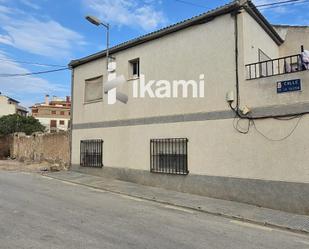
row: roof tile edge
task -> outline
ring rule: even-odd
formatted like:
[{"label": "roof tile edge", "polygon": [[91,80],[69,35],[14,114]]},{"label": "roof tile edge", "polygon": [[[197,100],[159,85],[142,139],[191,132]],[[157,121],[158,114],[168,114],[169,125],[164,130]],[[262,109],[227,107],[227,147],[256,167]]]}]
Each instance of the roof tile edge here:
[{"label": "roof tile edge", "polygon": [[[230,13],[236,10],[241,8],[243,6],[249,13],[252,17],[256,19],[259,23],[278,45],[282,45],[283,41],[282,39],[273,27],[261,13],[257,9],[253,3],[249,0],[244,3],[237,0],[216,8],[209,11],[185,20],[179,22],[150,33],[146,34],[123,43],[121,43],[109,49],[110,54],[118,52],[138,45],[152,40],[157,39],[168,34],[181,30],[200,23],[205,23],[212,20],[216,17],[225,14]],[[79,59],[73,60],[69,63],[69,67],[73,68],[86,63],[102,58],[106,56],[106,50],[104,50],[99,52]]]}]

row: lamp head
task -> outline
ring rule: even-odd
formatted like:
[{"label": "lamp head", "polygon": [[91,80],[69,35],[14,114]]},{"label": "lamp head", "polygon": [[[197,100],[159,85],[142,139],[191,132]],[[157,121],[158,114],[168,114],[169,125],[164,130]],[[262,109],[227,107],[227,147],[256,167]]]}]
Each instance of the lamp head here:
[{"label": "lamp head", "polygon": [[86,19],[87,20],[91,23],[97,26],[98,26],[103,23],[97,18],[93,16],[88,15],[88,16],[85,17]]}]

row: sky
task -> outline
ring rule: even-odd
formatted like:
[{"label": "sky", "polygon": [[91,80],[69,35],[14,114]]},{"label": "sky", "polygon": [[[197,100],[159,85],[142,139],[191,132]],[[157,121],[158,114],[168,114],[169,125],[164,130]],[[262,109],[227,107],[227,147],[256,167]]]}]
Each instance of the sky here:
[{"label": "sky", "polygon": [[[94,15],[111,25],[111,31],[110,42],[112,46],[128,40],[202,13],[229,2],[228,0],[0,0],[0,92],[18,100],[26,107],[38,102],[43,102],[45,94],[62,97],[70,95],[71,72],[67,70],[48,74],[23,77],[2,77],[1,74],[7,74],[35,72],[55,69],[59,66],[65,66],[73,59],[77,59],[105,49],[105,30],[88,23],[84,18],[85,15]],[[273,24],[309,25],[309,1],[303,0],[305,2],[296,4],[261,10],[267,19]],[[254,0],[256,5],[275,2],[283,0]],[[34,65],[21,62],[30,62],[54,65],[53,67],[40,65]],[[190,2],[190,5],[183,2]]]}]

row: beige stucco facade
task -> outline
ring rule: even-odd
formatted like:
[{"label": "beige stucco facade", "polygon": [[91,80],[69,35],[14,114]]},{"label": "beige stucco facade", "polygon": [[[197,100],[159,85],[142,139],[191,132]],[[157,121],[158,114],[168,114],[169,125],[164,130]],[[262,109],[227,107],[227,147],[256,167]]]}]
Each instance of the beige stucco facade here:
[{"label": "beige stucco facade", "polygon": [[16,108],[15,104],[10,104],[7,97],[2,95],[0,95],[0,116],[2,116],[16,113]]},{"label": "beige stucco facade", "polygon": [[27,115],[27,111],[26,108],[23,107],[17,104],[19,103],[14,100],[12,100],[8,97],[4,95],[3,94],[2,96],[0,92],[0,118],[2,116],[19,113],[18,114],[25,116]]},{"label": "beige stucco facade", "polygon": [[[285,41],[285,43],[280,46],[280,57],[285,56],[287,56],[293,54],[298,54],[300,50],[300,46],[303,45],[306,49],[306,45],[307,47],[309,43],[309,27],[307,26],[293,26],[277,25],[275,27],[277,31]],[[307,49],[308,51],[308,46]]]},{"label": "beige stucco facade", "polygon": [[[112,54],[117,64],[116,74],[125,76],[127,80],[118,90],[130,96],[127,105],[119,102],[113,105],[107,105],[107,95],[103,94],[103,100],[93,103],[84,103],[85,80],[103,75],[103,85],[107,77],[105,68],[106,60],[102,58],[74,67],[73,98],[72,165],[77,169],[80,162],[80,141],[86,139],[104,139],[103,162],[105,167],[149,171],[150,161],[149,143],[151,138],[188,138],[188,159],[189,175],[210,176],[229,178],[252,179],[305,184],[309,183],[309,168],[307,164],[309,151],[309,135],[307,131],[309,118],[306,114],[300,119],[287,120],[265,119],[255,121],[256,131],[252,126],[249,134],[240,134],[233,126],[235,114],[231,110],[226,100],[226,93],[230,91],[236,93],[235,32],[235,15],[223,14],[210,21],[184,29]],[[273,113],[278,114],[308,108],[309,98],[309,71],[300,72],[251,80],[247,80],[245,64],[258,62],[258,50],[260,49],[272,58],[295,53],[301,46],[295,41],[290,45],[288,39],[280,46],[245,9],[237,15],[238,41],[238,59],[240,107],[247,106],[254,111]],[[136,58],[140,59],[140,72],[145,75],[146,80],[198,80],[202,73],[205,77],[205,98],[133,98],[133,83],[128,74],[129,61]],[[280,94],[276,92],[277,80],[301,79],[302,91]],[[246,127],[248,120],[242,120],[240,126]],[[287,138],[280,141],[270,141],[269,139],[278,140],[290,134]],[[269,140],[259,133],[263,133]]]},{"label": "beige stucco facade", "polygon": [[[74,122],[76,123],[104,121],[109,120],[126,119],[183,113],[187,113],[228,109],[224,100],[227,89],[234,89],[235,76],[233,67],[228,66],[234,63],[233,40],[229,37],[233,37],[233,20],[231,16],[227,15],[218,18],[207,24],[191,27],[184,30],[118,53],[112,56],[116,58],[117,66],[117,75],[124,75],[128,82],[118,90],[129,95],[129,102],[125,105],[118,103],[112,106],[108,106],[105,94],[102,102],[87,104],[84,103],[84,89],[85,79],[96,77],[103,74],[103,83],[106,78],[105,65],[106,63],[104,59],[91,62],[80,66],[74,70],[74,98],[78,100],[74,104],[74,108],[81,111],[74,111]],[[133,91],[132,89],[133,81],[129,79],[128,71],[129,61],[136,58],[140,58],[140,72],[146,76],[146,83],[150,80],[158,80],[162,79],[171,81],[176,80],[199,80],[200,73],[205,75],[205,98],[196,99],[188,98],[168,98],[164,99],[140,98],[132,98]],[[223,72],[219,74],[215,68],[221,68]],[[216,85],[215,89],[213,86],[214,82]],[[216,101],[221,98],[223,101]],[[103,115],[96,115],[99,113]]]}]

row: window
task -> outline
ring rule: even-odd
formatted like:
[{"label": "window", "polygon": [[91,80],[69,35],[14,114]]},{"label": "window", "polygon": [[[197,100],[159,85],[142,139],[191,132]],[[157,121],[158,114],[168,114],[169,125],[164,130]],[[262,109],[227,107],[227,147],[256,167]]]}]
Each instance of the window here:
[{"label": "window", "polygon": [[86,167],[103,167],[103,162],[102,164],[103,156],[102,150],[103,146],[103,140],[82,140],[80,143],[80,165]]},{"label": "window", "polygon": [[139,59],[136,59],[129,61],[129,77],[132,78],[138,78],[140,75],[140,63]]},{"label": "window", "polygon": [[34,109],[33,108],[32,113],[38,113],[38,109]]},{"label": "window", "polygon": [[61,110],[60,115],[65,115],[65,113],[66,112],[62,111]]},{"label": "window", "polygon": [[85,93],[84,100],[86,103],[89,102],[102,100],[103,96],[103,78],[102,76],[94,78],[90,79],[89,79],[85,81]]},{"label": "window", "polygon": [[56,111],[51,111],[51,114],[56,114]]},{"label": "window", "polygon": [[60,125],[64,125],[65,123],[65,121],[64,120],[60,120],[59,123]]},{"label": "window", "polygon": [[57,126],[57,120],[50,120],[50,127],[52,128],[56,128]]},{"label": "window", "polygon": [[150,139],[150,158],[151,160],[150,171],[156,173],[164,173],[173,174],[186,175],[189,173],[188,168],[188,159],[187,155],[188,145],[187,147],[188,142],[188,138],[170,138],[166,139]]}]

